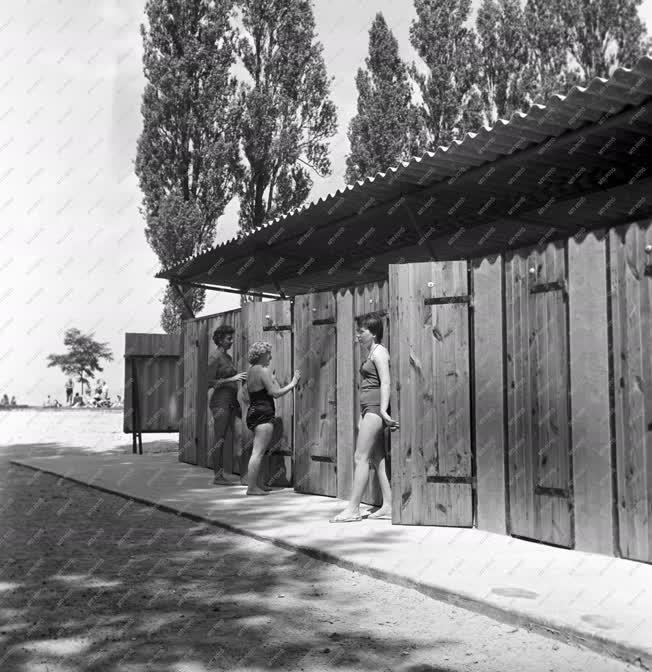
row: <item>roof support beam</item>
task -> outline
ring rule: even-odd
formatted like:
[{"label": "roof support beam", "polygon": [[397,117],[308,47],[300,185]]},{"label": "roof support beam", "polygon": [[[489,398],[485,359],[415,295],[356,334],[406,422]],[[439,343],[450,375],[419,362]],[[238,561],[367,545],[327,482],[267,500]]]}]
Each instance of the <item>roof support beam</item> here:
[{"label": "roof support beam", "polygon": [[245,294],[251,296],[255,296],[263,298],[278,299],[285,298],[281,296],[272,294],[259,292],[253,292],[245,290],[212,285],[189,281],[184,281],[184,284],[190,286],[200,288],[227,293],[237,294],[241,295]]}]

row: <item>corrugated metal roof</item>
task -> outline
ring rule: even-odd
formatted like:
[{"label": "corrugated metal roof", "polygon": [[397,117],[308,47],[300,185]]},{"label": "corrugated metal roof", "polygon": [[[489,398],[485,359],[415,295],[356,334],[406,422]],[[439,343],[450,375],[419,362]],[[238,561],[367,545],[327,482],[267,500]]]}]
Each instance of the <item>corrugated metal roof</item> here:
[{"label": "corrugated metal roof", "polygon": [[[652,158],[652,118],[645,105],[652,100],[652,59],[643,56],[632,69],[618,68],[610,79],[594,78],[587,87],[575,87],[566,95],[551,95],[546,105],[534,105],[527,114],[520,112],[451,143],[316,200],[247,233],[216,245],[211,251],[188,258],[157,275],[242,288],[272,291],[279,285],[294,293],[373,279],[386,273],[386,264],[399,259],[410,261],[478,255],[490,247],[471,238],[469,232],[494,229],[492,249],[510,247],[513,234],[525,226],[529,233],[570,218],[562,204],[575,197],[585,198],[565,226],[556,229],[555,236],[591,225],[590,219],[600,212],[606,192],[617,189],[620,214],[614,207],[598,216],[597,224],[616,223],[616,215],[624,218],[649,186],[641,187]],[[342,268],[373,259],[364,270]],[[329,275],[328,261],[346,259]],[[520,236],[514,243],[526,244],[533,236]],[[442,247],[442,239],[450,234],[458,237]],[[647,204],[636,208],[639,217],[648,212]],[[301,269],[314,257],[309,269]]]}]

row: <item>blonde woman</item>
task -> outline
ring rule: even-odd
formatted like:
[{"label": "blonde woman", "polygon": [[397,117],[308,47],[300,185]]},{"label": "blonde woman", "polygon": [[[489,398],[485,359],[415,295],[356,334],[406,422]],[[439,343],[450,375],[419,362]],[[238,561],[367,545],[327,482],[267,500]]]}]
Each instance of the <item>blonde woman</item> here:
[{"label": "blonde woman", "polygon": [[248,486],[246,495],[268,495],[270,489],[259,483],[259,475],[262,458],[272,438],[275,418],[275,399],[285,395],[295,388],[300,378],[300,371],[296,370],[290,383],[284,387],[280,387],[276,378],[269,367],[272,357],[272,347],[268,342],[257,341],[251,347],[248,354],[248,360],[251,365],[247,374],[247,390],[250,403],[246,418],[247,427],[254,433],[254,438],[252,454],[249,461],[247,477]]}]

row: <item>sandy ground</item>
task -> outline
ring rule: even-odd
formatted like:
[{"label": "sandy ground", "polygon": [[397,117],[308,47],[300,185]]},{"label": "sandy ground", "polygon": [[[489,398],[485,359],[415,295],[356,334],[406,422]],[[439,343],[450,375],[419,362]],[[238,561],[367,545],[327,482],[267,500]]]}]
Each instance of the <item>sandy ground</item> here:
[{"label": "sandy ground", "polygon": [[[123,411],[119,409],[52,409],[30,408],[30,409],[0,410],[0,445],[32,445],[37,444],[43,449],[47,447],[50,451],[94,453],[119,452],[132,452],[132,435],[123,433]],[[169,452],[178,450],[178,433],[166,434],[143,434],[143,452]]]},{"label": "sandy ground", "polygon": [[[0,417],[0,541],[0,671],[5,672],[137,672],[148,670],[171,672],[206,672],[210,670],[342,670],[418,672],[477,670],[497,672],[562,671],[620,672],[639,669],[493,620],[312,558],[134,503],[128,500],[8,463],[9,458],[26,453],[131,451],[131,441],[121,431],[121,414],[109,411],[12,411]],[[144,444],[145,450],[171,450],[177,438],[168,436]]]}]

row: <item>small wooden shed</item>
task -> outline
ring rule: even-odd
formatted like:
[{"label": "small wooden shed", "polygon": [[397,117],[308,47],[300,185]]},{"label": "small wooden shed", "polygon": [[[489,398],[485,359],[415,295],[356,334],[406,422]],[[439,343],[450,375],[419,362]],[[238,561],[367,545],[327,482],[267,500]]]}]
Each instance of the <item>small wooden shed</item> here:
[{"label": "small wooden shed", "polygon": [[[235,356],[243,368],[247,344],[262,337],[275,345],[277,377],[284,383],[297,366],[305,372],[301,385],[280,411],[284,419],[282,450],[268,469],[269,480],[285,479],[301,492],[346,497],[350,488],[357,415],[357,349],[353,344],[354,318],[379,310],[387,316],[393,387],[391,405],[402,427],[390,438],[394,524],[469,526],[576,549],[652,562],[652,197],[652,60],[643,57],[633,69],[618,69],[608,81],[600,79],[497,124],[328,196],[158,274],[175,285],[264,294],[273,301],[249,304],[239,311],[189,320],[184,325],[184,393],[180,459],[205,466],[210,437],[205,383],[211,331],[221,320],[237,325]],[[366,501],[379,499],[371,478]]]}]

